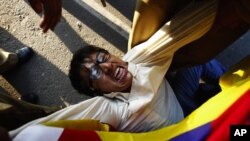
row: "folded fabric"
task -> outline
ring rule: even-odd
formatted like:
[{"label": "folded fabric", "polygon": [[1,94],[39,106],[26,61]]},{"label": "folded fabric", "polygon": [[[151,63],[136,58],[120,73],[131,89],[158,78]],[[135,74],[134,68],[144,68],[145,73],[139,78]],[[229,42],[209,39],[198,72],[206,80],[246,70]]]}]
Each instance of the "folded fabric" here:
[{"label": "folded fabric", "polygon": [[[231,83],[230,86],[224,87],[221,92],[209,100],[179,123],[154,131],[143,133],[127,133],[110,131],[110,127],[95,120],[62,121],[51,122],[37,125],[29,126],[18,134],[13,140],[24,141],[79,141],[87,140],[96,141],[145,141],[182,140],[190,140],[194,141],[205,140],[229,140],[230,135],[229,131],[231,125],[250,125],[250,105],[249,107],[250,99],[250,62],[250,55],[247,58],[227,72],[221,79],[221,83],[225,84],[228,79]],[[230,80],[234,73],[241,71],[245,75],[236,81],[231,82]]]}]

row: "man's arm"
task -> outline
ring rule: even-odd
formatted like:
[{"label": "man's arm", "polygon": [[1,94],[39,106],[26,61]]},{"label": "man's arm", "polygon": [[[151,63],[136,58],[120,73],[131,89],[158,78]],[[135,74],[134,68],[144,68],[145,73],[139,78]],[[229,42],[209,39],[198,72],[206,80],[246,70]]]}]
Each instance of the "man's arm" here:
[{"label": "man's arm", "polygon": [[150,67],[150,64],[155,65],[161,65],[165,62],[166,64],[166,59],[171,59],[174,54],[178,49],[195,40],[196,40],[205,34],[211,27],[215,18],[216,11],[217,7],[217,0],[211,0],[209,1],[199,2],[193,3],[187,6],[175,15],[171,20],[167,22],[159,29],[147,40],[135,46],[131,51],[127,53],[129,55],[124,56],[124,60],[129,61],[135,63],[147,63]]},{"label": "man's arm", "polygon": [[169,20],[180,10],[184,7],[188,5],[193,0],[137,0],[136,7],[134,14],[132,29],[129,37],[128,48],[130,49],[142,42],[146,41],[148,39],[165,23]]},{"label": "man's arm", "polygon": [[37,14],[38,13],[42,13],[43,11],[43,18],[40,24],[40,26],[43,30],[44,33],[48,31],[49,29],[54,30],[57,24],[60,20],[62,13],[62,4],[61,0],[28,0],[31,6]]}]

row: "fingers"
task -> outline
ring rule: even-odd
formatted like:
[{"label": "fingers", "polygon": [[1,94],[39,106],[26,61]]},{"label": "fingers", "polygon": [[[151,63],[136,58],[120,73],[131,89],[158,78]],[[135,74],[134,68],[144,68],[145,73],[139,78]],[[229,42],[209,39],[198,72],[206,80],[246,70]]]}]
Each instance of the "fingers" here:
[{"label": "fingers", "polygon": [[57,9],[56,13],[59,13],[55,16],[57,17],[53,20],[55,20],[53,25],[50,27],[52,27],[51,30],[54,30],[55,26],[56,28],[57,23],[59,23],[61,19],[62,13],[62,5],[61,0],[58,0],[57,2],[57,6],[56,11]]},{"label": "fingers", "polygon": [[40,25],[40,26],[43,30],[44,33],[46,33],[49,29],[54,30],[54,29],[59,21],[60,21],[62,12],[62,5],[61,0],[43,0],[44,12],[44,16]]},{"label": "fingers", "polygon": [[[49,7],[53,5],[47,4],[49,3],[45,1],[44,6],[44,15],[41,23],[40,24],[41,29],[42,28],[44,33],[46,33],[48,31],[49,27],[49,26],[54,15],[52,14],[54,14],[52,10],[51,12],[52,8]],[[50,13],[51,13],[51,15],[47,15]]]},{"label": "fingers", "polygon": [[104,8],[105,6],[106,8],[106,4],[105,0],[101,0],[101,2]]},{"label": "fingers", "polygon": [[36,13],[41,13],[43,9],[42,6],[42,4],[40,0],[28,0],[31,6]]}]

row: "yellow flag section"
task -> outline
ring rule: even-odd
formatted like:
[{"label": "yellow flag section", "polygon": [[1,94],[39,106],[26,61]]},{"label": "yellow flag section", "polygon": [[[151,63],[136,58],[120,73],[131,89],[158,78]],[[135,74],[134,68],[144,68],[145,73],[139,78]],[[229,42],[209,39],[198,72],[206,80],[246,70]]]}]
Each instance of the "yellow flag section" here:
[{"label": "yellow flag section", "polygon": [[[229,140],[229,133],[225,135],[225,132],[230,132],[224,129],[229,129],[230,124],[235,124],[250,123],[248,118],[250,115],[250,75],[239,75],[244,77],[238,78],[237,81],[233,81],[229,86],[226,80],[231,80],[230,78],[231,76],[235,77],[235,72],[238,72],[240,70],[244,72],[243,74],[249,74],[250,62],[250,57],[248,57],[227,72],[221,79],[221,83],[227,84],[227,87],[224,87],[222,92],[221,92],[209,100],[200,107],[179,123],[157,130],[149,132],[141,133],[134,133],[114,132],[110,131],[109,125],[103,124],[96,120],[75,120],[71,121],[69,120],[50,122],[43,124],[52,127],[56,127],[63,130],[62,132],[60,129],[60,133],[57,141],[62,141],[70,139],[76,138],[76,140],[87,140],[89,139],[99,141],[99,140],[106,141],[151,141],[180,140],[225,140]],[[44,128],[44,131],[53,130],[49,128],[43,127],[39,127],[40,130]],[[76,130],[81,133],[69,132],[71,130]],[[217,130],[216,128],[220,128],[224,126],[223,130]],[[217,126],[213,127],[213,123],[216,121]],[[226,121],[226,123],[220,123],[218,127],[218,122],[223,122]],[[33,132],[32,136],[36,136]],[[219,138],[217,137],[219,132]],[[238,120],[234,119],[241,118]],[[43,134],[42,136],[47,136]],[[237,70],[237,66],[239,67]],[[225,136],[227,137],[220,137]]]},{"label": "yellow flag section", "polygon": [[[250,105],[249,107],[250,99],[250,55],[234,66],[226,73],[221,77],[220,83],[223,87],[223,91],[218,94],[210,99],[183,120],[177,124],[172,125],[161,129],[149,132],[141,133],[110,132],[109,126],[98,121],[94,120],[90,120],[60,121],[45,123],[44,125],[62,128],[66,129],[81,130],[84,132],[87,130],[89,131],[93,131],[97,134],[92,135],[103,141],[154,141],[177,140],[182,140],[183,138],[186,140],[205,140],[209,138],[217,130],[212,128],[212,123],[218,119],[224,114],[227,113],[223,120],[228,122],[218,126],[228,126],[225,128],[229,129],[230,124],[245,123],[250,123],[250,121],[240,121],[245,119],[250,120],[246,117],[250,117]],[[242,116],[237,122],[228,120],[231,117],[236,118],[240,118],[240,113]],[[230,138],[228,134],[220,134],[220,136],[227,135],[226,139]],[[86,134],[85,139],[91,135]],[[241,109],[235,112],[234,113],[234,109]],[[231,113],[232,106],[234,108]],[[203,136],[201,137],[197,137],[198,135]],[[224,129],[223,132],[227,132]],[[213,128],[217,128],[216,126]],[[182,136],[182,138],[178,137]]]},{"label": "yellow flag section", "polygon": [[[204,125],[211,122],[216,119],[220,116],[241,97],[244,95],[247,95],[249,100],[249,97],[250,93],[248,92],[250,89],[250,78],[249,74],[246,78],[239,81],[238,81],[229,87],[225,89],[223,89],[223,91],[212,98],[205,103],[199,108],[192,113],[182,121],[180,123],[160,129],[155,131],[144,133],[128,133],[106,132],[101,132],[97,131],[98,134],[101,139],[101,140],[106,141],[114,140],[121,141],[152,141],[152,140],[157,141],[172,140],[171,139],[184,133],[189,132],[194,129]],[[250,106],[248,105],[244,105],[248,107]],[[208,133],[206,134],[210,134],[212,133]],[[247,64],[250,65],[250,63]],[[245,111],[248,112],[250,111]]]},{"label": "yellow flag section", "polygon": [[[249,98],[250,93],[245,93],[250,90],[250,55],[234,66],[226,73],[221,77],[220,83],[224,90],[209,100],[200,107],[179,123],[174,125],[163,128],[159,130],[154,131],[145,133],[120,133],[114,132],[110,133],[104,132],[97,132],[100,138],[104,141],[116,140],[123,141],[153,141],[151,140],[158,141],[169,140],[177,136],[190,131],[205,124],[209,123],[217,118],[221,115],[232,105],[241,97],[244,95],[248,95]],[[250,105],[244,105],[248,107]]]},{"label": "yellow flag section", "polygon": [[[240,82],[241,80],[243,84],[245,80],[246,82],[249,79],[250,75],[250,55],[249,55],[246,57],[238,63],[231,67],[230,70],[225,73],[220,79],[220,87],[221,85],[222,89],[226,89],[230,87],[235,86],[235,87],[240,84]],[[238,81],[239,83],[237,83]],[[250,85],[249,86],[250,88]]]}]

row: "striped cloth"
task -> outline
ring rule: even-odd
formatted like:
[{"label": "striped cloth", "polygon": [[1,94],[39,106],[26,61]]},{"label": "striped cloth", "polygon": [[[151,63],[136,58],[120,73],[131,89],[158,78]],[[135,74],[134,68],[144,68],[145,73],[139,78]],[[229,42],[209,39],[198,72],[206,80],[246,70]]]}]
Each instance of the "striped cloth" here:
[{"label": "striped cloth", "polygon": [[176,141],[183,140],[190,140],[194,141],[207,140],[229,140],[230,125],[235,125],[239,124],[244,125],[250,125],[250,105],[249,107],[250,99],[250,54],[248,57],[230,70],[221,78],[220,83],[223,89],[221,92],[209,100],[183,120],[177,124],[172,125],[158,130],[144,133],[126,133],[110,131],[110,127],[106,124],[102,124],[98,121],[92,120],[66,121],[61,121],[46,123],[38,125],[34,125],[26,128],[13,139],[15,141],[79,141],[130,141],[159,141],[172,140]]},{"label": "striped cloth", "polygon": [[[222,77],[220,83],[223,89],[221,92],[209,100],[179,123],[154,131],[142,133],[127,133],[110,131],[111,127],[96,120],[74,120],[72,121],[68,120],[45,123],[37,125],[33,125],[26,128],[13,138],[14,141],[81,141],[137,141],[154,141],[177,140],[193,140],[191,141],[200,140],[229,140],[229,131],[230,125],[237,124],[250,125],[250,105],[249,107],[250,99],[250,56],[242,63],[238,64]],[[137,30],[132,30],[131,37],[134,36],[133,42],[129,42],[130,46],[133,46],[145,40],[159,28],[161,21],[155,23],[151,23],[158,20],[153,20],[147,23],[153,28],[149,31],[148,29],[145,36],[138,38],[141,33]],[[154,1],[150,1],[159,5],[158,7],[153,5],[153,8],[149,5],[148,9],[155,10],[161,6],[164,6],[165,0]],[[150,13],[139,13],[137,10],[137,14],[134,19],[136,21]],[[163,11],[162,11],[152,17],[160,19],[165,16]],[[145,22],[140,22],[133,25],[133,29],[138,26],[143,27],[145,26]],[[142,8],[141,11],[146,10]],[[144,30],[146,28],[139,28]],[[176,23],[174,25],[178,27]],[[151,0],[147,0],[146,2]]]}]

